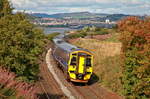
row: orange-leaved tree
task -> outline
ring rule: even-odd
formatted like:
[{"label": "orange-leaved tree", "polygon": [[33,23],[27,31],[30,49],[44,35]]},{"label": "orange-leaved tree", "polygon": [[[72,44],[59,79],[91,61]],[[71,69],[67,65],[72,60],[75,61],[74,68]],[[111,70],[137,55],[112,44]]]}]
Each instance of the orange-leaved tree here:
[{"label": "orange-leaved tree", "polygon": [[123,49],[125,58],[124,73],[122,81],[124,88],[124,93],[127,98],[132,99],[149,99],[150,97],[150,18],[140,19],[137,17],[129,17],[125,19],[124,19],[119,22],[118,23],[118,30],[121,34],[121,41],[123,44]]}]

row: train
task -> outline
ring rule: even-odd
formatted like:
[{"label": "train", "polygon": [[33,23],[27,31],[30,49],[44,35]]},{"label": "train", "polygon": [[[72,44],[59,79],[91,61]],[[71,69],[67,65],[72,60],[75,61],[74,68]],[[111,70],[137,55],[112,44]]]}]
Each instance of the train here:
[{"label": "train", "polygon": [[66,42],[67,41],[63,40],[64,35],[60,35],[56,37],[53,39],[54,45],[54,49],[53,47],[52,53],[54,58],[60,65],[62,69],[65,73],[67,77],[66,77],[68,81],[82,83],[87,83],[90,79],[93,72],[93,55],[89,50],[78,47]]}]

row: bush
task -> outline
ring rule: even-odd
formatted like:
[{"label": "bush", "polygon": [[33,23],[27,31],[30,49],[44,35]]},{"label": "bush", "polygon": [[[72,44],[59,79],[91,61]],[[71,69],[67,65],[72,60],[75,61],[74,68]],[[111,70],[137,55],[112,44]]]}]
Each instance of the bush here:
[{"label": "bush", "polygon": [[15,80],[16,76],[15,74],[10,72],[7,70],[3,68],[0,68],[0,99],[36,99],[38,98],[37,93],[38,89],[34,85],[23,82],[19,82]]},{"label": "bush", "polygon": [[150,23],[150,18],[143,20],[141,20],[136,17],[129,17],[123,20],[118,23],[118,29],[120,33],[121,31],[121,40],[123,44],[123,49],[125,58],[124,75],[122,80],[124,88],[124,94],[130,99],[149,99],[150,97],[150,27],[149,29]]}]

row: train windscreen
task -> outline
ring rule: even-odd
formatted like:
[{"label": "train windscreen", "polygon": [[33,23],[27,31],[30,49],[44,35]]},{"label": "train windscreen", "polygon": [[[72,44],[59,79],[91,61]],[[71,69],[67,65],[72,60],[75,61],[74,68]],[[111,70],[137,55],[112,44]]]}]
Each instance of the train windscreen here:
[{"label": "train windscreen", "polygon": [[77,61],[76,57],[72,57],[70,65],[76,65],[76,59]]},{"label": "train windscreen", "polygon": [[86,58],[86,66],[91,66],[91,58]]}]

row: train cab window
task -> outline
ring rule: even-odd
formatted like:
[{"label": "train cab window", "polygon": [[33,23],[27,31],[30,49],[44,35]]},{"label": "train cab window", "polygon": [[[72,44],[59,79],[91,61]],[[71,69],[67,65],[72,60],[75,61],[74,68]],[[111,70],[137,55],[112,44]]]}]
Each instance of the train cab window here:
[{"label": "train cab window", "polygon": [[91,58],[86,58],[86,66],[91,66]]},{"label": "train cab window", "polygon": [[76,65],[76,57],[72,57],[70,65]]},{"label": "train cab window", "polygon": [[59,44],[63,43],[63,41],[61,40],[56,42]]}]

